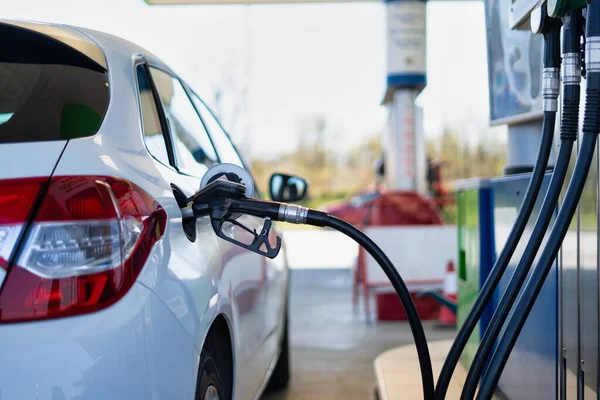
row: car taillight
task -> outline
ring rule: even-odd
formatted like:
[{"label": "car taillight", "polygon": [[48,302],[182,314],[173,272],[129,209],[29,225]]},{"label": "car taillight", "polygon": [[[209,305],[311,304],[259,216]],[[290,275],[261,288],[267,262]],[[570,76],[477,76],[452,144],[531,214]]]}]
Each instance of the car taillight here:
[{"label": "car taillight", "polygon": [[27,179],[16,179],[0,181],[0,268],[6,269],[11,255],[14,250],[19,237],[41,187],[47,180],[47,178],[29,178]]},{"label": "car taillight", "polygon": [[[0,322],[8,322],[69,316],[96,311],[115,303],[131,288],[155,243],[162,237],[166,221],[166,213],[148,194],[125,180],[109,177],[84,176],[80,177],[59,177],[53,178],[16,261],[10,269],[0,292]],[[0,222],[0,242],[3,226]]]}]

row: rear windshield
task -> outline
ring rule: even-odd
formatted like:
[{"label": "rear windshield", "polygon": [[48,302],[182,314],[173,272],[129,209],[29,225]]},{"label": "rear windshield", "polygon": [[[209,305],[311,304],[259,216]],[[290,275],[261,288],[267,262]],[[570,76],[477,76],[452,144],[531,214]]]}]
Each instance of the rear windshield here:
[{"label": "rear windshield", "polygon": [[0,114],[0,143],[30,142],[62,140],[92,136],[97,132],[108,107],[109,91],[106,70],[83,53],[50,37],[22,28],[0,23]]}]

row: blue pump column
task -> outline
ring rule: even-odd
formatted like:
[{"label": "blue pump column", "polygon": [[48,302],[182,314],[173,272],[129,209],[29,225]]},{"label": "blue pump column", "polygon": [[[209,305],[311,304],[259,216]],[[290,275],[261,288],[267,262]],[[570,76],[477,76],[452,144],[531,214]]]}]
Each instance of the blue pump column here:
[{"label": "blue pump column", "polygon": [[388,107],[388,123],[384,138],[385,176],[386,185],[388,189],[426,191],[426,153],[423,131],[422,110],[415,105],[415,100],[426,84],[426,3],[422,0],[391,0],[386,2],[387,24],[387,88],[384,102]]}]

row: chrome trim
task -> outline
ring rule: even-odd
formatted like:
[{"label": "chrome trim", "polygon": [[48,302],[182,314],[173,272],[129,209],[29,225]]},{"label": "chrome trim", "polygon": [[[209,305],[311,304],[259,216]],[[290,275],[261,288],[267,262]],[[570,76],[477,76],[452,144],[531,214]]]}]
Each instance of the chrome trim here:
[{"label": "chrome trim", "polygon": [[579,53],[564,53],[562,56],[562,75],[561,79],[564,85],[579,85],[581,81],[581,61]]},{"label": "chrome trim", "polygon": [[308,211],[308,209],[304,207],[296,205],[283,203],[280,206],[278,215],[280,221],[282,221],[297,224],[302,224],[306,223]]},{"label": "chrome trim", "polygon": [[586,70],[590,72],[600,72],[600,37],[594,36],[586,38],[585,54],[585,58]]},{"label": "chrome trim", "polygon": [[542,76],[543,89],[542,91],[544,100],[543,103],[543,111],[558,111],[558,104],[557,99],[559,94],[560,86],[560,69],[555,67],[549,68],[547,67],[543,69],[543,78]]},{"label": "chrome trim", "polygon": [[558,103],[557,99],[544,99],[543,102],[543,111],[548,111],[557,112],[558,110]]}]

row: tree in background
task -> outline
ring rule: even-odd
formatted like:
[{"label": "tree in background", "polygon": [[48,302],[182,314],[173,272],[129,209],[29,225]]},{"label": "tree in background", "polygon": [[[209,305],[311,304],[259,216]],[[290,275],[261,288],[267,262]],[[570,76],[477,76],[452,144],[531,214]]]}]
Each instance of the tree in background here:
[{"label": "tree in background", "polygon": [[491,177],[501,175],[506,161],[506,146],[494,137],[483,132],[477,136],[476,144],[470,144],[463,138],[458,129],[445,128],[440,138],[427,138],[427,154],[432,160],[443,162],[443,178],[446,186],[453,187],[456,180],[473,177]]},{"label": "tree in background", "polygon": [[310,180],[310,188],[311,206],[319,205],[327,202],[345,198],[357,192],[372,189],[375,181],[373,166],[375,160],[381,152],[379,134],[371,134],[361,143],[347,150],[343,149],[336,145],[339,136],[323,115],[315,115],[301,119],[298,124],[298,139],[296,147],[291,151],[272,159],[260,158],[253,159],[252,166],[260,188],[266,188],[270,175],[274,172],[295,174]]},{"label": "tree in background", "polygon": [[[333,201],[350,197],[358,192],[371,191],[375,189],[376,179],[374,164],[381,154],[381,137],[379,133],[367,135],[363,141],[347,150],[329,144],[336,141],[337,137],[324,116],[316,115],[304,119],[299,122],[297,147],[290,152],[273,159],[255,158],[252,164],[259,188],[266,188],[270,176],[274,171],[299,175],[310,181],[310,206],[315,207]],[[459,129],[446,128],[441,136],[427,139],[427,156],[434,161],[443,162],[442,177],[447,188],[452,189],[456,180],[471,177],[489,177],[501,175],[505,162],[505,145],[483,131],[477,138],[477,142],[473,144],[467,142],[462,136]]]}]

